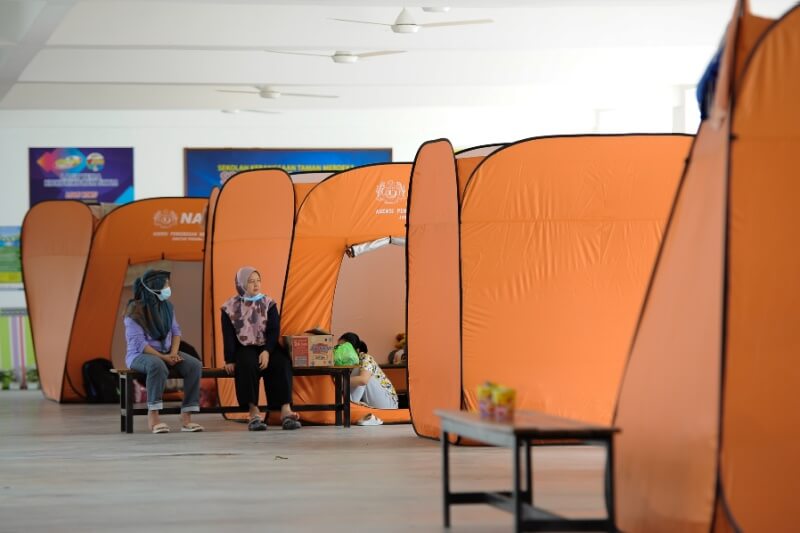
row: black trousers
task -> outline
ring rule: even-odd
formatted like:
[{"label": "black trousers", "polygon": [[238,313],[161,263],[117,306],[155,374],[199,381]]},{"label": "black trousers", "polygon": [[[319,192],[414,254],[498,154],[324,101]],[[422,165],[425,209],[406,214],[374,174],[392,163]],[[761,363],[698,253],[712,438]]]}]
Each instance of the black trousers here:
[{"label": "black trousers", "polygon": [[237,400],[240,406],[247,407],[251,404],[258,405],[259,387],[259,379],[263,377],[268,406],[269,410],[280,410],[281,406],[292,401],[292,367],[288,355],[282,348],[278,347],[270,354],[268,365],[264,371],[259,369],[259,355],[262,351],[261,347],[239,345],[235,353],[236,364],[234,376]]}]

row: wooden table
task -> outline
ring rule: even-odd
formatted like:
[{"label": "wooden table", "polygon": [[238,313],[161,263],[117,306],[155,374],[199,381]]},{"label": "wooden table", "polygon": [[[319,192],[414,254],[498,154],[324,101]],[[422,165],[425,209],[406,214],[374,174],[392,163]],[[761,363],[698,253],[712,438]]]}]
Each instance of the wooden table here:
[{"label": "wooden table", "polygon": [[[354,366],[335,366],[333,367],[296,367],[292,369],[293,376],[311,376],[330,375],[334,380],[335,398],[333,404],[304,404],[291,407],[295,411],[335,411],[335,425],[350,428],[350,382],[351,372]],[[119,374],[120,396],[120,432],[133,433],[133,419],[135,415],[147,414],[147,408],[135,408],[133,400],[133,378],[144,379],[146,375],[130,369],[115,369],[111,371]],[[237,406],[201,407],[199,413],[215,413],[246,412],[249,408]],[[203,368],[201,378],[234,378],[226,372],[224,368]],[[166,407],[159,411],[163,414],[180,414],[180,407]],[[181,378],[181,376],[171,368],[169,378]],[[263,411],[267,406],[259,406]]]},{"label": "wooden table", "polygon": [[[619,430],[612,427],[600,426],[530,411],[518,411],[510,422],[497,422],[481,419],[477,413],[451,410],[438,410],[434,413],[441,418],[442,471],[444,504],[444,527],[450,528],[450,505],[486,503],[514,514],[515,531],[617,531],[614,509],[613,464],[613,436]],[[607,450],[606,481],[605,495],[607,516],[601,519],[569,519],[533,506],[532,464],[531,449],[534,445],[551,443],[555,441],[574,441],[578,444],[603,444]],[[513,466],[513,490],[505,492],[454,492],[450,491],[449,468],[449,439],[451,434],[458,435],[487,444],[511,449]],[[524,450],[524,466],[525,488],[521,486],[521,449]]]}]

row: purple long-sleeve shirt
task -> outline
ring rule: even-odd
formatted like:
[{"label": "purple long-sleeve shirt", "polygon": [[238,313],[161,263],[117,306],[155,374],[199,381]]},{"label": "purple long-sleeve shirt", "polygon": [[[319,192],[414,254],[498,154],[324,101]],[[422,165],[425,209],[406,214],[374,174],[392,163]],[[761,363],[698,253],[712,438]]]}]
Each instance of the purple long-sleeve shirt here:
[{"label": "purple long-sleeve shirt", "polygon": [[151,338],[139,324],[129,317],[124,317],[124,323],[126,335],[127,349],[125,361],[128,368],[130,368],[133,360],[139,355],[143,353],[145,346],[149,345],[159,352],[165,353],[170,352],[173,336],[181,336],[181,329],[173,313],[173,318],[171,328],[163,342],[155,339]]}]

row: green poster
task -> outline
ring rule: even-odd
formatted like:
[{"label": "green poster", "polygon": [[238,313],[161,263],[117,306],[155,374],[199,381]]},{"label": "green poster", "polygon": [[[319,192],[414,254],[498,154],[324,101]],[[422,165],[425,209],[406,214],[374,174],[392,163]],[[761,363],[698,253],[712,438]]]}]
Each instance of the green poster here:
[{"label": "green poster", "polygon": [[0,226],[0,283],[22,283],[20,247],[20,242],[21,228],[18,226]]}]

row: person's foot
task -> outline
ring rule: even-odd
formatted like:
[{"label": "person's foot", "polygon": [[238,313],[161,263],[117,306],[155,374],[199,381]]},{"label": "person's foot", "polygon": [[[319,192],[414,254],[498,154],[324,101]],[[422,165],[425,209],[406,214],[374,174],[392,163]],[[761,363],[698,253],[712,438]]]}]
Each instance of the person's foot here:
[{"label": "person's foot", "polygon": [[[161,426],[166,426],[166,424],[162,424],[160,420],[159,413],[158,411],[148,411],[148,427],[152,432],[156,427]],[[158,431],[161,432],[167,432],[165,431]],[[167,430],[168,432],[168,427]]]},{"label": "person's foot", "polygon": [[267,430],[267,426],[261,419],[259,414],[250,418],[248,425],[248,431],[263,431]]}]

